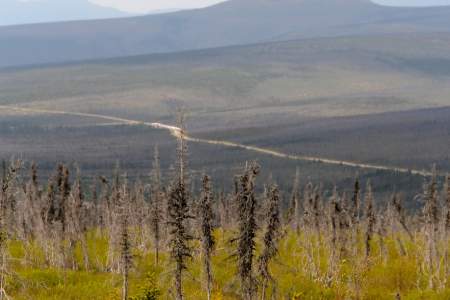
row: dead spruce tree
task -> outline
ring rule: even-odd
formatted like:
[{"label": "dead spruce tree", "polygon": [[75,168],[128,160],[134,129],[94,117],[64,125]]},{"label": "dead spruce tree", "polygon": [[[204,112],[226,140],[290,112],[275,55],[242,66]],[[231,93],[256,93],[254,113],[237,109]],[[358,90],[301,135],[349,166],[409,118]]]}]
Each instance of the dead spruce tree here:
[{"label": "dead spruce tree", "polygon": [[155,146],[154,151],[154,156],[152,176],[152,182],[151,180],[152,190],[151,200],[150,217],[151,231],[153,235],[153,239],[155,256],[155,265],[159,264],[160,241],[161,239],[161,224],[163,220],[163,216],[162,203],[163,194],[161,190],[161,175],[160,164],[159,151],[157,146]]},{"label": "dead spruce tree", "polygon": [[314,187],[312,183],[308,182],[304,188],[303,205],[303,216],[302,224],[305,230],[311,231],[310,230],[313,226],[313,217],[314,195]]},{"label": "dead spruce tree", "polygon": [[6,287],[8,271],[8,251],[7,246],[9,235],[8,228],[5,221],[8,216],[7,209],[11,207],[9,203],[12,197],[13,185],[15,180],[22,165],[21,161],[17,160],[12,162],[8,167],[5,161],[3,161],[3,171],[1,183],[0,206],[1,211],[0,212],[0,299],[10,299],[6,292]]},{"label": "dead spruce tree", "polygon": [[132,262],[131,245],[130,241],[129,226],[129,212],[127,199],[128,197],[127,187],[124,183],[122,190],[122,193],[119,194],[119,201],[120,227],[120,236],[121,268],[123,281],[122,292],[122,300],[128,300],[129,273],[131,268]]},{"label": "dead spruce tree", "polygon": [[183,300],[182,276],[183,272],[186,268],[186,259],[192,257],[191,252],[190,242],[193,238],[189,233],[187,223],[191,217],[189,214],[188,199],[188,194],[186,189],[185,174],[185,160],[187,149],[186,150],[185,132],[183,126],[181,126],[179,134],[178,157],[178,172],[176,181],[173,183],[168,196],[168,224],[170,227],[170,244],[171,256],[175,264],[175,296],[177,300]]},{"label": "dead spruce tree", "polygon": [[439,216],[437,179],[437,175],[435,167],[433,169],[433,174],[431,179],[424,194],[425,200],[424,212],[425,226],[425,232],[427,243],[426,260],[427,266],[427,270],[429,277],[429,288],[434,288],[436,284],[435,280],[437,275],[436,272],[437,272],[439,262],[438,261],[439,254],[438,253],[437,242],[439,226]]},{"label": "dead spruce tree", "polygon": [[[88,224],[85,207],[85,196],[82,188],[81,175],[80,171],[77,166],[76,180],[73,185],[69,200],[69,214],[70,218],[69,222],[70,226],[70,230],[69,237],[71,253],[74,253],[77,241],[79,242],[82,250],[84,267],[87,271],[89,268],[89,259],[87,242],[86,237]],[[73,265],[75,268],[76,264],[75,259],[73,257]]]},{"label": "dead spruce tree", "polygon": [[365,203],[366,207],[365,212],[365,216],[366,226],[365,237],[366,259],[368,259],[371,253],[371,243],[373,238],[374,230],[375,232],[376,217],[373,198],[372,188],[370,182],[368,180],[367,185],[365,199]]},{"label": "dead spruce tree", "polygon": [[388,257],[388,253],[385,240],[386,240],[387,234],[387,227],[386,216],[388,215],[388,211],[385,207],[384,209],[378,212],[377,223],[376,231],[378,236],[380,253],[380,257],[382,260],[384,265],[386,265]]},{"label": "dead spruce tree", "polygon": [[15,221],[22,225],[21,228],[21,239],[25,246],[25,255],[27,260],[31,261],[36,260],[36,258],[32,250],[32,243],[35,241],[39,243],[44,250],[47,243],[44,221],[42,217],[42,195],[38,183],[37,166],[33,163],[31,166],[31,171],[30,178],[26,184],[22,195],[19,191],[19,198],[18,217]]},{"label": "dead spruce tree", "polygon": [[257,203],[255,195],[255,179],[259,172],[259,166],[254,163],[246,167],[244,174],[240,178],[240,185],[237,197],[238,221],[238,226],[239,234],[236,240],[237,244],[238,271],[241,284],[242,298],[248,300],[252,300],[256,289],[255,280],[253,272],[253,263],[255,247],[255,239],[257,227],[256,220],[256,209]]},{"label": "dead spruce tree", "polygon": [[213,234],[213,220],[214,218],[212,206],[211,184],[209,176],[203,176],[202,192],[199,207],[200,218],[202,254],[205,275],[206,279],[206,283],[207,299],[210,300],[212,291],[212,281],[213,283],[211,264],[211,257],[215,242]]},{"label": "dead spruce tree", "polygon": [[224,194],[223,190],[221,190],[218,194],[217,206],[216,210],[218,213],[220,227],[225,230],[229,228],[232,222],[231,221],[232,210],[231,203],[233,198],[231,196],[227,195]]},{"label": "dead spruce tree", "polygon": [[321,226],[323,218],[322,219],[323,214],[321,192],[321,186],[317,186],[314,190],[313,204],[311,208],[312,210],[312,222],[316,232],[319,239],[320,241],[321,237]]},{"label": "dead spruce tree", "polygon": [[[266,299],[266,291],[270,281],[274,286],[273,290],[276,290],[275,285],[275,281],[269,270],[269,262],[278,254],[278,243],[280,236],[281,223],[280,218],[280,199],[278,187],[274,185],[270,187],[269,194],[269,200],[266,218],[267,221],[263,241],[263,250],[258,259],[258,272],[262,279],[262,285],[261,298],[262,300]],[[274,292],[272,296],[276,296]]]},{"label": "dead spruce tree", "polygon": [[387,214],[389,219],[390,231],[390,238],[396,241],[397,247],[400,255],[405,256],[407,255],[407,249],[404,244],[398,226],[399,223],[403,229],[409,234],[412,241],[412,237],[413,238],[406,224],[405,212],[403,206],[403,200],[401,196],[394,192],[388,205]]},{"label": "dead spruce tree", "polygon": [[13,205],[12,204],[14,195],[13,190],[14,181],[16,180],[20,167],[21,169],[22,161],[13,161],[8,165],[4,160],[2,163],[2,175],[0,197],[0,223],[2,232],[7,232],[15,226],[10,226],[14,220],[11,210]]},{"label": "dead spruce tree", "polygon": [[60,222],[62,227],[62,232],[64,236],[67,228],[66,209],[67,211],[67,201],[71,191],[69,179],[69,169],[63,165],[58,165],[58,175],[57,179],[58,193],[59,199],[56,216],[56,220]]},{"label": "dead spruce tree", "polygon": [[298,235],[300,231],[301,208],[300,185],[300,171],[298,167],[297,167],[292,189],[291,197],[289,207],[288,216],[287,214],[288,223],[292,223],[293,229],[294,227]]},{"label": "dead spruce tree", "polygon": [[150,235],[149,231],[150,227],[149,225],[150,211],[149,201],[146,201],[146,188],[141,180],[138,178],[132,186],[130,196],[129,214],[130,222],[130,227],[135,228],[132,243],[140,250],[146,252],[147,248],[146,246]]},{"label": "dead spruce tree", "polygon": [[[448,278],[450,274],[450,269],[448,260],[449,258],[449,247],[448,247],[450,240],[450,174],[447,174],[446,177],[444,189],[444,196],[443,194],[445,201],[444,231],[445,253],[444,261],[445,269],[445,278]],[[446,282],[445,280],[444,285]]]},{"label": "dead spruce tree", "polygon": [[111,185],[105,180],[105,190],[108,194],[105,198],[105,203],[104,207],[105,211],[105,225],[108,237],[108,248],[106,266],[107,270],[118,272],[121,272],[121,264],[120,255],[121,246],[120,248],[121,238],[121,203],[124,193],[128,188],[127,178],[125,174],[121,179],[118,163],[115,168]]},{"label": "dead spruce tree", "polygon": [[330,232],[329,238],[331,254],[329,266],[328,271],[328,280],[327,284],[331,285],[336,276],[338,271],[341,253],[341,246],[340,240],[343,228],[342,227],[342,220],[343,209],[337,189],[335,185],[329,204],[329,218]]},{"label": "dead spruce tree", "polygon": [[56,174],[49,181],[46,202],[44,208],[45,223],[51,243],[48,260],[51,265],[57,266],[65,268],[69,266],[65,242],[67,225],[67,203],[71,189],[69,181],[69,171],[67,167],[60,163],[57,167]]},{"label": "dead spruce tree", "polygon": [[360,196],[360,185],[358,177],[355,182],[354,187],[353,195],[351,201],[351,216],[352,226],[354,226],[356,230],[359,224],[360,216],[360,201],[361,203]]},{"label": "dead spruce tree", "polygon": [[450,174],[447,174],[446,177],[444,192],[445,201],[447,209],[446,222],[446,227],[450,229]]},{"label": "dead spruce tree", "polygon": [[402,201],[402,197],[398,194],[395,191],[392,198],[391,207],[393,210],[392,222],[399,223],[403,229],[407,234],[411,241],[414,241],[414,237],[407,223],[406,214]]},{"label": "dead spruce tree", "polygon": [[[351,216],[350,216],[346,205],[345,194],[340,197],[335,186],[332,198],[332,218],[331,222],[333,230],[332,237],[332,243],[333,251],[335,255],[334,258],[335,262],[339,261],[343,258],[347,257],[349,253],[348,246],[349,233],[351,225]],[[337,250],[333,250],[336,245]]]},{"label": "dead spruce tree", "polygon": [[354,184],[353,193],[349,204],[346,208],[348,212],[350,217],[351,233],[351,243],[348,245],[351,246],[352,256],[358,256],[359,247],[358,247],[360,240],[359,241],[360,235],[360,215],[361,195],[359,178],[357,176]]}]

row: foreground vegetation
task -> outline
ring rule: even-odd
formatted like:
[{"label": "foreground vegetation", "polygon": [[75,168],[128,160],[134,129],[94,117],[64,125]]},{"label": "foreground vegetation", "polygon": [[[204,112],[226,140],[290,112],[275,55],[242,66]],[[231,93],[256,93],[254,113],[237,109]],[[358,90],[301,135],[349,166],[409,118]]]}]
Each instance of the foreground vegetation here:
[{"label": "foreground vegetation", "polygon": [[[405,244],[406,254],[402,255],[399,251],[397,238],[390,237],[385,240],[387,251],[382,255],[378,245],[374,244],[373,254],[365,260],[363,244],[359,248],[359,256],[350,256],[337,261],[335,269],[331,269],[331,250],[323,241],[313,240],[306,234],[298,236],[292,230],[282,239],[278,256],[270,266],[271,273],[276,282],[276,295],[274,299],[396,299],[397,293],[401,295],[401,299],[450,299],[450,290],[444,280],[441,286],[435,289],[429,288],[428,275],[423,272],[425,246],[422,239],[419,245],[411,244],[406,235],[398,235]],[[21,243],[10,243],[10,274],[6,279],[6,288],[9,296],[13,299],[121,299],[122,289],[122,278],[117,272],[107,271],[107,240],[91,232],[88,239],[89,255],[93,262],[87,272],[84,268],[79,248],[76,263],[80,267],[64,269],[46,265],[42,250],[28,249]],[[145,253],[137,248],[134,252],[134,265],[130,279],[130,299],[171,299],[173,283],[171,273],[171,265],[168,255],[162,255],[158,267],[154,263],[154,252]],[[236,277],[237,269],[234,261],[229,258],[234,249],[228,244],[229,234],[218,230],[215,234],[217,245],[212,258],[213,284],[212,299],[241,299],[239,292],[239,281]],[[200,255],[195,254],[193,260],[189,262],[183,286],[186,299],[207,299],[206,295]],[[26,261],[27,254],[36,257],[31,261]],[[270,290],[267,299],[273,299]]]},{"label": "foreground vegetation", "polygon": [[423,201],[423,210],[406,215],[400,196],[394,193],[385,206],[378,205],[380,199],[374,199],[370,182],[362,189],[357,179],[350,196],[336,189],[331,192],[323,191],[321,185],[301,184],[299,171],[290,190],[284,193],[285,202],[275,182],[256,184],[261,170],[256,163],[247,164],[240,175],[236,176],[234,189],[229,194],[215,190],[209,177],[204,174],[200,191],[190,188],[190,177],[186,165],[186,146],[182,137],[179,142],[177,165],[171,178],[162,180],[157,148],[150,182],[129,182],[117,167],[112,178],[99,177],[87,190],[78,170],[72,182],[68,167],[59,164],[54,176],[41,186],[36,165],[31,165],[31,176],[23,176],[23,165],[19,160],[4,165],[1,184],[0,299],[289,299],[450,299],[450,265],[449,261],[450,219],[450,176],[446,177],[445,184],[441,188],[437,174],[426,180],[423,195],[418,195]]}]

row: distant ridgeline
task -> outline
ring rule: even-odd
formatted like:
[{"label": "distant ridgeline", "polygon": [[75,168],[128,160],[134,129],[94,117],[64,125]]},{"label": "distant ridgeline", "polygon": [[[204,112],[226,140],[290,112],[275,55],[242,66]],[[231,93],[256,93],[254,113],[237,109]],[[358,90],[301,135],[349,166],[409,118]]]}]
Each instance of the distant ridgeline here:
[{"label": "distant ridgeline", "polygon": [[263,0],[231,0],[214,6],[202,9],[119,19],[67,22],[48,24],[0,27],[0,67],[65,62],[137,55],[142,54],[170,52],[234,45],[286,40],[322,37],[375,35],[401,33],[438,32],[450,32],[450,7],[409,8],[380,6],[367,0]]}]

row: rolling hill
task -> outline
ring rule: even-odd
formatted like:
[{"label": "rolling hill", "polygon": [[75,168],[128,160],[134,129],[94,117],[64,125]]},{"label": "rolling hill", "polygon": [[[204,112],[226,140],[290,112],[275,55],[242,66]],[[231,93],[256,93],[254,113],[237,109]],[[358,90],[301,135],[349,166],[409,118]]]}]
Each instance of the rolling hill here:
[{"label": "rolling hill", "polygon": [[445,106],[449,106],[450,82],[450,34],[413,34],[355,37],[322,38],[229,47],[169,54],[158,54],[66,64],[36,68],[7,69],[0,72],[0,104],[98,113],[143,119],[148,121],[170,119],[177,107],[184,106],[192,115],[190,128],[236,128],[268,123],[275,124],[294,121],[298,119],[366,114]]},{"label": "rolling hill", "polygon": [[175,12],[166,14],[117,19],[69,22],[4,27],[0,28],[0,67],[50,63],[167,52],[281,40],[356,35],[375,35],[382,34],[432,32],[450,32],[450,7],[419,8],[389,7],[377,5],[367,0],[231,0],[214,6],[203,9]]}]

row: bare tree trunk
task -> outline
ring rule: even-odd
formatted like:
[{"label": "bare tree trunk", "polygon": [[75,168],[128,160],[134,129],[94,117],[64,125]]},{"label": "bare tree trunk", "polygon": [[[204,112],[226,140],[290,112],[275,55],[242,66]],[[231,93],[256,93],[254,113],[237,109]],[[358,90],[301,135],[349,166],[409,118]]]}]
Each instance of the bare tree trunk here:
[{"label": "bare tree trunk", "polygon": [[445,243],[444,258],[445,273],[444,286],[445,287],[448,278],[450,274],[449,261],[449,245],[448,247],[450,240],[450,174],[447,174],[446,179],[444,190],[445,204],[445,208],[446,208],[445,212],[444,231],[445,235],[444,240]]},{"label": "bare tree trunk", "polygon": [[163,194],[161,191],[161,175],[160,164],[159,151],[157,146],[155,146],[154,153],[154,157],[152,175],[152,191],[151,214],[150,219],[153,238],[154,243],[155,261],[155,265],[159,264],[160,241],[161,237],[161,230],[160,226],[163,218],[162,206],[162,202]]},{"label": "bare tree trunk", "polygon": [[266,298],[267,281],[267,280],[268,279],[263,279],[261,294],[261,300],[265,300]]},{"label": "bare tree trunk", "polygon": [[87,242],[85,233],[82,233],[80,237],[80,239],[83,255],[83,261],[85,270],[88,271],[90,266],[89,256]]},{"label": "bare tree trunk", "polygon": [[128,287],[129,285],[128,280],[128,276],[127,272],[123,272],[123,279],[122,296],[122,300],[127,300],[128,298]]},{"label": "bare tree trunk", "polygon": [[429,288],[431,289],[435,288],[435,283],[437,268],[437,259],[438,255],[436,237],[437,239],[437,233],[439,221],[438,208],[437,180],[436,170],[434,166],[433,171],[433,175],[425,193],[426,203],[424,209],[426,237],[427,239],[427,246],[426,257],[428,270],[429,280]]},{"label": "bare tree trunk", "polygon": [[206,283],[207,299],[211,300],[212,284],[211,256],[215,242],[212,232],[213,230],[213,217],[211,187],[210,178],[206,174],[203,178],[203,184],[201,197],[199,205],[200,223],[200,227],[202,247],[202,252],[205,276],[206,278]]},{"label": "bare tree trunk", "polygon": [[129,208],[128,204],[129,198],[127,191],[128,188],[126,183],[122,187],[122,192],[119,196],[120,225],[121,229],[121,252],[122,274],[123,279],[122,296],[122,300],[128,300],[129,273],[132,262],[131,247],[129,229]]},{"label": "bare tree trunk", "polygon": [[175,273],[175,284],[176,296],[176,300],[183,300],[182,280],[182,273],[183,269],[181,265],[182,264],[177,264],[176,270]]},{"label": "bare tree trunk", "polygon": [[371,244],[373,236],[374,231],[374,227],[376,222],[375,212],[373,199],[372,190],[370,183],[369,181],[367,184],[365,201],[366,203],[366,210],[365,214],[366,222],[365,243],[366,251],[366,260],[368,259],[371,253]]},{"label": "bare tree trunk", "polygon": [[256,200],[254,193],[255,183],[254,183],[256,175],[259,173],[259,166],[254,164],[246,167],[245,174],[241,176],[240,183],[240,190],[237,197],[238,203],[239,225],[239,236],[237,239],[238,247],[237,251],[239,276],[241,281],[241,285],[242,295],[244,299],[251,300],[256,289],[253,271],[253,263],[255,247],[255,240],[257,226],[255,218]]}]

